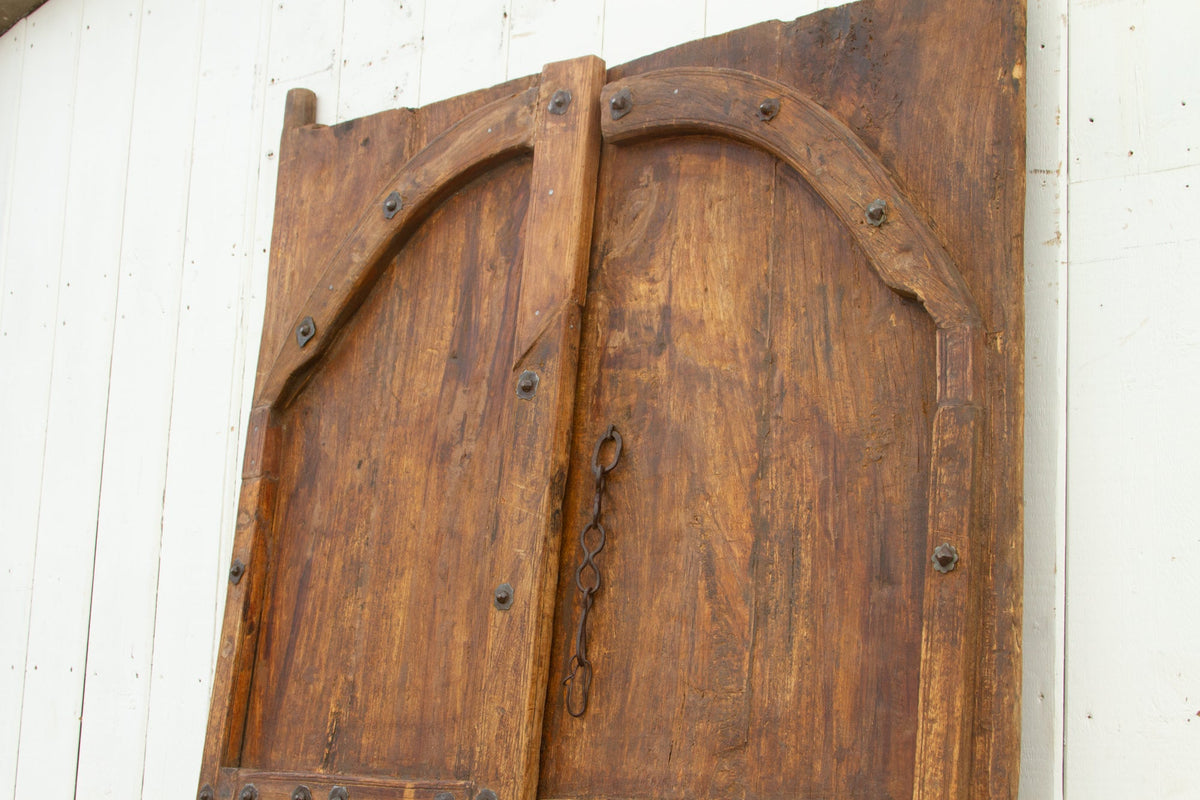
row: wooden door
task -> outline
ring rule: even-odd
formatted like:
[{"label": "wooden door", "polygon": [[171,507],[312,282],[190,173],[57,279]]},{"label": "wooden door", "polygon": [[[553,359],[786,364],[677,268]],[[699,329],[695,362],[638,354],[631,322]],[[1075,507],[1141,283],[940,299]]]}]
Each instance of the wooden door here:
[{"label": "wooden door", "polygon": [[[899,0],[859,4],[692,43],[609,71],[594,57],[551,65],[538,75],[414,111],[393,111],[332,127],[312,126],[312,94],[291,93],[282,146],[272,273],[223,639],[201,781],[201,798],[662,798],[671,797],[954,798],[1015,796],[1020,599],[1021,244],[1023,185],[1022,10],[1018,4]],[[594,447],[611,424],[623,446],[601,496],[606,545],[594,560],[601,577],[580,636],[579,536],[595,509]],[[582,638],[593,668],[586,711],[568,703],[568,668]]]}]

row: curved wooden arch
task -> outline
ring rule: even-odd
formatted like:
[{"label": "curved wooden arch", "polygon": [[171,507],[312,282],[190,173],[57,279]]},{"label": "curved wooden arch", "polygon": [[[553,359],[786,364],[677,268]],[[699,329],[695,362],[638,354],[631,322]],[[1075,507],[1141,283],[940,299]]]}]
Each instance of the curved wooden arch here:
[{"label": "curved wooden arch", "polygon": [[[675,68],[656,71],[608,84],[602,92],[604,140],[614,143],[677,134],[706,134],[726,137],[763,149],[798,171],[845,225],[885,284],[901,295],[918,298],[937,326],[937,409],[933,423],[928,504],[928,554],[945,541],[957,549],[957,568],[945,574],[926,563],[913,800],[940,798],[966,800],[970,787],[976,643],[973,639],[978,608],[970,553],[977,499],[981,419],[981,316],[962,276],[927,225],[867,146],[845,125],[812,100],[779,83],[733,69]],[[868,221],[867,208],[881,199],[886,204],[882,220]]]},{"label": "curved wooden arch", "polygon": [[[776,82],[737,70],[705,68],[675,68],[651,72],[607,85],[602,92],[602,133],[612,143],[673,134],[713,134],[741,141],[769,152],[798,171],[842,221],[885,283],[897,293],[919,299],[937,324],[939,352],[938,402],[972,402],[978,382],[972,370],[960,375],[954,365],[971,366],[976,359],[962,357],[976,338],[981,323],[978,308],[957,268],[885,168],[852,131],[815,102]],[[882,225],[870,225],[865,214],[869,205],[879,199],[886,203]],[[611,110],[619,92],[623,109]]]},{"label": "curved wooden arch", "polygon": [[[380,276],[387,261],[427,213],[452,192],[493,165],[532,151],[539,89],[535,86],[520,94],[491,103],[467,115],[428,144],[387,181],[379,194],[365,205],[350,233],[329,257],[292,326],[293,333],[311,317],[313,331],[302,347],[292,335],[285,338],[258,389],[253,405],[280,407],[293,397],[310,365],[325,352],[338,330],[348,321]],[[384,207],[394,192],[400,200],[389,219]]]}]

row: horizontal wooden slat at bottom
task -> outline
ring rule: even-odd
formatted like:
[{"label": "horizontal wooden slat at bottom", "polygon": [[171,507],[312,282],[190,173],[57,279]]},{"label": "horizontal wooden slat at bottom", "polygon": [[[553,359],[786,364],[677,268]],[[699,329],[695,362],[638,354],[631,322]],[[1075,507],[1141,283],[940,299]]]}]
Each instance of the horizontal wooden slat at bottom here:
[{"label": "horizontal wooden slat at bottom", "polygon": [[216,800],[239,799],[247,787],[253,786],[255,800],[292,800],[299,787],[307,787],[309,797],[315,800],[338,797],[340,793],[331,793],[334,787],[344,787],[346,800],[448,800],[447,795],[454,800],[471,800],[475,794],[475,785],[465,781],[414,780],[373,776],[355,776],[320,773],[266,771],[250,769],[223,768],[215,796]]}]

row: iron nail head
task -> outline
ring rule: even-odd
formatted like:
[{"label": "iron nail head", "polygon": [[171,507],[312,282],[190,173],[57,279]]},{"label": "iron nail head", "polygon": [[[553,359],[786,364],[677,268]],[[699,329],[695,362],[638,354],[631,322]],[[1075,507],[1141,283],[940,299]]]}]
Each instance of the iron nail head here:
[{"label": "iron nail head", "polygon": [[540,379],[537,373],[529,370],[522,372],[518,379],[517,386],[517,395],[522,399],[532,399],[536,392]]},{"label": "iron nail head", "polygon": [[498,800],[496,793],[494,791],[485,788],[477,794],[475,800]]},{"label": "iron nail head", "polygon": [[396,191],[392,191],[383,203],[384,213],[386,219],[392,219],[399,211],[403,206],[401,195]]},{"label": "iron nail head", "polygon": [[610,107],[612,119],[616,120],[621,118],[627,114],[632,110],[632,98],[631,91],[627,88],[622,88],[614,94],[610,101]]},{"label": "iron nail head", "polygon": [[513,605],[514,595],[513,587],[508,583],[503,583],[495,589],[494,596],[494,604],[497,609],[502,610],[508,610]]},{"label": "iron nail head", "polygon": [[935,569],[939,572],[944,574],[952,571],[955,567],[959,560],[959,555],[957,550],[953,545],[948,542],[943,542],[934,549],[931,559]]},{"label": "iron nail head", "polygon": [[246,784],[241,790],[239,794],[239,800],[257,800],[258,796],[258,791],[254,784]]},{"label": "iron nail head", "polygon": [[296,338],[298,345],[302,348],[312,339],[315,334],[316,330],[315,322],[311,316],[305,316],[296,329]]},{"label": "iron nail head", "polygon": [[760,120],[769,122],[776,117],[780,109],[780,98],[768,98],[761,101],[758,107],[757,115]]},{"label": "iron nail head", "polygon": [[239,559],[235,559],[230,568],[229,573],[229,579],[231,583],[235,585],[239,584],[245,572],[245,564]]},{"label": "iron nail head", "polygon": [[569,90],[561,89],[554,93],[547,109],[552,113],[559,115],[565,114],[572,100],[572,94]]},{"label": "iron nail head", "polygon": [[312,800],[312,795],[309,787],[302,785],[298,785],[291,795],[291,800]]},{"label": "iron nail head", "polygon": [[197,800],[215,800],[215,792],[213,788],[210,784],[205,784],[200,789],[197,796]]},{"label": "iron nail head", "polygon": [[454,800],[454,796],[452,793],[443,791],[436,794],[433,800]]},{"label": "iron nail head", "polygon": [[329,795],[329,800],[348,800],[349,794],[348,789],[344,786],[336,785],[331,788]]},{"label": "iron nail head", "polygon": [[882,225],[884,221],[886,212],[886,202],[882,199],[876,199],[867,206],[865,214],[868,223],[874,227],[878,227]]}]

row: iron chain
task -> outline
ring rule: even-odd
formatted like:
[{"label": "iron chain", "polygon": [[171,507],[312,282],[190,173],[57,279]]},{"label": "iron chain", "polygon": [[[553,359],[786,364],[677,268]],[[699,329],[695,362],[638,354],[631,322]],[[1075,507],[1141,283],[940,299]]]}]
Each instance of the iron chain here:
[{"label": "iron chain", "polygon": [[[580,614],[575,639],[575,650],[568,663],[566,675],[563,682],[567,711],[574,717],[582,716],[587,708],[593,672],[592,665],[586,654],[588,616],[594,602],[594,596],[601,584],[601,573],[594,559],[605,546],[607,533],[600,521],[607,474],[615,468],[621,455],[622,438],[613,425],[609,425],[595,446],[591,463],[594,485],[594,495],[591,518],[580,531],[579,542],[583,557],[575,572],[575,582],[582,596]],[[607,464],[600,464],[601,451],[608,442],[613,442],[614,452]]]}]

